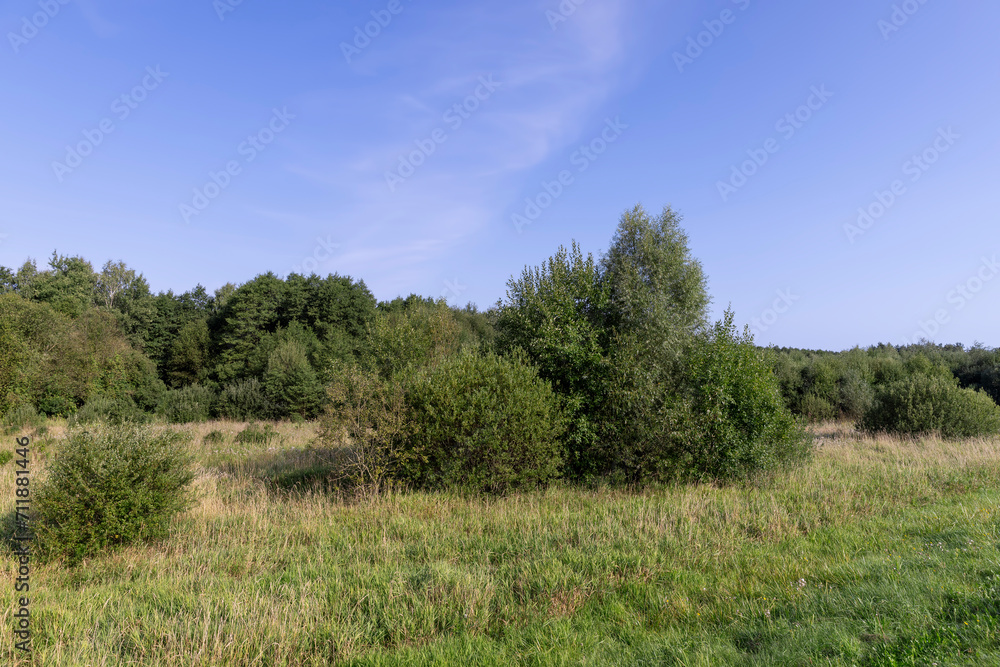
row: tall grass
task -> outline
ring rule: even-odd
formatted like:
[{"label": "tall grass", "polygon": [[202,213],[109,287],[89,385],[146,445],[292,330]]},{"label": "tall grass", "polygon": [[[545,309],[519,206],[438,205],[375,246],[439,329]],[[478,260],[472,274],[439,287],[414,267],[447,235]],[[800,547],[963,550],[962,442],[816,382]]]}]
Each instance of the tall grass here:
[{"label": "tall grass", "polygon": [[[793,665],[1000,664],[1000,460],[998,439],[955,441],[859,436],[837,424],[816,427],[817,453],[807,466],[748,485],[664,487],[637,492],[619,489],[558,487],[500,498],[467,497],[446,493],[389,493],[374,497],[338,496],[337,488],[322,484],[324,466],[335,466],[335,452],[316,449],[311,425],[280,424],[278,440],[266,445],[235,443],[243,423],[210,423],[189,427],[199,468],[197,505],[174,522],[167,541],[85,561],[77,568],[35,565],[32,569],[34,662],[40,665],[245,665],[576,664]],[[0,574],[0,587],[12,592],[16,568],[8,557]],[[5,663],[26,665],[5,639],[0,656]],[[13,487],[13,466],[0,466],[0,489]],[[12,494],[0,492],[0,512],[13,509]],[[0,610],[0,625],[11,627],[11,606]],[[223,432],[224,442],[203,438],[211,431]]]}]

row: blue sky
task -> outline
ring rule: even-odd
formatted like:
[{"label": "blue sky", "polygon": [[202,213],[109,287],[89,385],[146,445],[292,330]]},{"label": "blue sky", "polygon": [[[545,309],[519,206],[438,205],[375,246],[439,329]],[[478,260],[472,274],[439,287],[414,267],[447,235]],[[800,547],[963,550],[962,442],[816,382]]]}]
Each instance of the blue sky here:
[{"label": "blue sky", "polygon": [[622,212],[639,202],[655,213],[668,204],[683,215],[693,250],[708,273],[716,318],[731,303],[739,323],[751,323],[758,343],[833,349],[918,338],[1000,346],[1000,278],[997,212],[1000,208],[1000,88],[997,81],[999,5],[926,0],[813,3],[736,0],[660,3],[643,0],[522,1],[362,0],[338,3],[213,0],[6,0],[0,4],[0,91],[0,264],[16,268],[29,256],[44,264],[52,251],[84,256],[97,266],[119,258],[143,272],[154,291],[245,281],[262,272],[337,272],[362,278],[380,300],[412,292],[487,307],[503,296],[507,279],[575,239],[595,254],[606,248]]}]

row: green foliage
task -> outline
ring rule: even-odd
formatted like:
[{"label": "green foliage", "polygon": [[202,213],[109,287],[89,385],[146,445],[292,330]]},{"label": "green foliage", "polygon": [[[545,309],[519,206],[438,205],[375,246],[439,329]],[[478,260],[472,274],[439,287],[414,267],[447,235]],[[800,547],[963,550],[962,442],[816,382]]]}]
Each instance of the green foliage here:
[{"label": "green foliage", "polygon": [[44,415],[39,415],[35,407],[29,404],[21,404],[12,408],[5,413],[0,421],[0,425],[5,433],[9,435],[14,434],[29,428],[39,428],[45,425],[46,421]]},{"label": "green foliage", "polygon": [[269,419],[273,417],[275,412],[260,383],[255,377],[244,380],[239,380],[226,386],[219,395],[215,409],[217,416],[238,421],[249,421],[259,419]]},{"label": "green foliage", "polygon": [[8,463],[13,459],[13,453],[8,450],[0,450],[0,467],[2,467]]},{"label": "green foliage", "polygon": [[687,427],[671,433],[674,446],[683,452],[678,458],[683,476],[691,476],[703,479],[736,479],[749,477],[759,472],[767,472],[800,460],[808,454],[811,440],[783,404],[777,383],[765,356],[753,343],[752,336],[746,330],[741,337],[734,326],[732,311],[727,311],[724,320],[717,323],[705,336],[699,337],[684,364],[682,401],[683,417]]},{"label": "green foliage", "polygon": [[564,419],[557,396],[522,355],[508,357],[466,350],[418,373],[408,383],[406,396],[411,432],[404,444],[400,471],[405,479],[424,488],[456,488],[497,493],[543,485],[557,476],[562,462],[561,438],[564,428]]},{"label": "green foliage", "polygon": [[168,376],[172,385],[178,387],[206,381],[210,370],[210,361],[209,354],[210,338],[207,320],[198,318],[187,323],[179,330],[171,345],[168,366]]},{"label": "green foliage", "polygon": [[192,480],[191,457],[186,448],[184,437],[175,432],[131,425],[70,432],[49,461],[47,476],[36,492],[34,503],[36,514],[36,542],[40,554],[47,559],[64,557],[71,563],[104,553],[113,548],[166,536],[171,519],[190,504],[188,488]]},{"label": "green foliage", "polygon": [[[610,325],[620,333],[635,333],[644,338],[654,340],[658,349],[704,326],[710,299],[707,290],[707,281],[700,264],[692,255],[688,247],[688,238],[680,225],[681,217],[668,206],[658,216],[652,217],[639,205],[622,215],[611,246],[601,261],[602,278],[610,288],[611,310],[609,314]],[[677,352],[668,348],[670,355]]]},{"label": "green foliage", "polygon": [[674,378],[673,392],[625,375],[615,387],[612,397],[614,412],[630,416],[617,421],[619,438],[608,442],[606,456],[612,467],[614,478],[629,482],[660,482],[678,479],[721,480],[744,479],[798,460],[808,453],[807,438],[783,403],[778,384],[765,354],[755,346],[749,333],[739,336],[733,323],[733,314],[727,310],[725,318],[688,344],[683,362]]},{"label": "green foliage", "polygon": [[331,361],[351,358],[360,353],[367,325],[375,313],[375,301],[363,282],[336,275],[320,278],[314,275],[307,277],[291,274],[285,282],[268,272],[234,290],[224,301],[213,321],[213,347],[217,355],[215,373],[221,383],[253,376],[257,351],[270,335],[297,323],[310,332],[318,342],[318,348],[312,353],[316,368],[325,368]]},{"label": "green foliage", "polygon": [[96,275],[96,281],[94,289],[94,302],[114,314],[121,330],[132,345],[138,350],[143,350],[151,332],[149,325],[155,310],[152,296],[145,278],[121,261],[115,262],[108,261],[102,268],[101,273]]},{"label": "green foliage", "polygon": [[26,294],[21,295],[35,301],[50,304],[57,312],[74,318],[79,316],[93,304],[97,282],[97,277],[91,264],[81,257],[64,257],[54,251],[49,262],[50,270],[39,273],[33,270],[34,266],[22,268],[25,273],[25,284],[30,286]]},{"label": "green foliage", "polygon": [[217,445],[225,443],[226,437],[222,431],[217,430],[212,430],[204,436],[202,442],[207,445]]},{"label": "green foliage", "polygon": [[397,377],[385,378],[376,371],[351,363],[339,365],[334,371],[332,381],[327,390],[329,402],[320,419],[319,441],[332,450],[346,445],[351,448],[342,473],[346,481],[361,491],[376,491],[391,483],[397,474],[404,439],[408,431],[408,421],[403,388]]},{"label": "green foliage", "polygon": [[207,421],[211,414],[212,406],[215,401],[215,394],[210,388],[197,385],[193,385],[182,389],[169,390],[163,396],[156,410],[157,414],[163,417],[170,423],[176,424]]},{"label": "green foliage", "polygon": [[118,398],[102,396],[94,396],[81,409],[69,418],[69,426],[103,423],[118,425],[130,423],[141,424],[150,421],[150,415],[139,408],[131,397],[127,396]]},{"label": "green foliage", "polygon": [[391,378],[407,368],[423,366],[440,361],[444,357],[457,351],[461,346],[461,325],[450,308],[442,300],[435,302],[421,302],[409,307],[378,312],[369,326],[366,350],[364,357],[366,365],[373,368],[384,378]]},{"label": "green foliage", "polygon": [[507,300],[500,306],[497,318],[497,347],[503,354],[523,350],[538,369],[539,376],[550,382],[555,391],[564,398],[569,421],[565,435],[567,464],[570,474],[576,477],[599,473],[600,467],[595,458],[595,449],[601,437],[601,419],[604,414],[612,369],[609,357],[610,335],[605,325],[605,317],[609,304],[608,289],[601,281],[597,264],[591,255],[584,256],[575,242],[569,251],[562,247],[540,267],[525,269],[519,279],[508,281]]},{"label": "green foliage", "polygon": [[252,422],[235,436],[235,441],[240,444],[247,445],[262,446],[266,446],[270,444],[280,436],[271,424],[264,424],[262,427],[259,423]]},{"label": "green foliage", "polygon": [[302,345],[294,341],[290,341],[281,345],[270,354],[262,385],[266,395],[280,416],[298,414],[306,418],[313,418],[318,414],[325,399],[324,391]]},{"label": "green foliage", "polygon": [[888,432],[906,434],[922,434],[939,431],[943,437],[954,438],[994,435],[1000,431],[1000,408],[984,391],[959,388],[957,380],[927,373],[916,373],[907,379],[892,382],[877,389],[874,403],[862,419],[860,427],[867,432]]}]

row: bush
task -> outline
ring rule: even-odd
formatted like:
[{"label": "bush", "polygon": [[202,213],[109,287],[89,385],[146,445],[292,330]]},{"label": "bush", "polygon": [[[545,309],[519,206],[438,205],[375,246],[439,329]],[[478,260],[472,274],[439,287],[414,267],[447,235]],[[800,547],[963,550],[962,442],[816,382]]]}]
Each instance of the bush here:
[{"label": "bush", "polygon": [[215,445],[224,443],[226,438],[224,433],[218,430],[214,430],[204,435],[202,442],[209,445]]},{"label": "bush", "polygon": [[16,433],[29,428],[39,428],[45,425],[46,421],[45,417],[38,414],[34,406],[29,404],[22,404],[10,409],[3,417],[0,421],[0,425],[5,433],[9,435]]},{"label": "bush", "polygon": [[89,431],[71,431],[55,452],[48,465],[48,474],[38,489],[35,498],[37,544],[41,555],[46,558],[65,557],[71,564],[123,545],[166,537],[171,518],[188,506],[190,499],[188,488],[194,476],[191,470],[192,458],[185,448],[183,435],[167,430],[154,430],[148,426],[126,425],[104,427]]},{"label": "bush", "polygon": [[274,415],[273,407],[264,392],[258,379],[250,378],[251,379],[240,380],[226,386],[220,394],[215,408],[217,416],[238,421],[249,421],[257,419],[271,419]]},{"label": "bush", "polygon": [[984,391],[959,388],[957,380],[938,376],[916,374],[907,379],[898,380],[877,388],[874,404],[865,414],[859,425],[861,429],[871,433],[884,432],[914,435],[938,432],[945,438],[974,437],[1000,433],[1000,408]]},{"label": "bush", "polygon": [[365,370],[354,364],[338,366],[333,373],[333,380],[327,391],[330,402],[320,420],[319,440],[330,449],[346,444],[350,444],[351,452],[342,474],[347,481],[362,490],[376,491],[391,480],[396,473],[407,424],[407,420],[403,388],[396,379],[384,379],[376,369]]},{"label": "bush", "polygon": [[325,397],[323,388],[307,356],[305,348],[299,342],[292,340],[278,346],[270,355],[263,381],[264,391],[276,409],[276,416],[284,417],[293,414],[298,414],[305,418],[315,417],[319,412]]},{"label": "bush", "polygon": [[[676,395],[669,397],[656,414],[634,426],[618,454],[616,471],[628,481],[665,481],[677,479],[722,480],[745,479],[799,460],[809,453],[809,439],[784,404],[778,384],[765,353],[756,347],[749,332],[737,335],[731,312],[727,311],[725,318],[691,344],[681,366]],[[652,414],[652,410],[639,410],[638,415]],[[635,403],[642,398],[631,396]]]},{"label": "bush", "polygon": [[169,423],[178,424],[196,422],[203,422],[208,420],[215,397],[214,393],[210,388],[195,385],[180,389],[170,390],[166,392],[157,407],[157,414],[162,415]]},{"label": "bush", "polygon": [[266,446],[279,437],[279,435],[272,425],[267,424],[262,427],[255,423],[251,423],[246,428],[236,435],[235,440],[238,444],[249,445]]},{"label": "bush", "polygon": [[558,398],[521,354],[509,357],[466,350],[412,377],[408,382],[406,397],[411,434],[404,444],[400,471],[405,478],[419,486],[430,488],[456,488],[497,493],[544,484],[557,475],[563,460],[561,443],[565,422]]},{"label": "bush", "polygon": [[68,421],[70,426],[96,423],[101,422],[118,425],[129,423],[141,424],[150,421],[150,416],[139,408],[131,397],[112,398],[101,396],[97,396],[92,398],[75,414]]},{"label": "bush", "polygon": [[814,422],[818,422],[830,420],[837,418],[838,414],[837,408],[827,399],[811,392],[802,397],[799,407],[800,413],[810,421]]},{"label": "bush", "polygon": [[436,302],[415,304],[408,308],[401,308],[378,313],[368,327],[368,348],[364,356],[366,366],[376,369],[383,378],[391,378],[410,366],[416,367],[428,365],[457,351],[461,346],[461,324],[443,299]]}]

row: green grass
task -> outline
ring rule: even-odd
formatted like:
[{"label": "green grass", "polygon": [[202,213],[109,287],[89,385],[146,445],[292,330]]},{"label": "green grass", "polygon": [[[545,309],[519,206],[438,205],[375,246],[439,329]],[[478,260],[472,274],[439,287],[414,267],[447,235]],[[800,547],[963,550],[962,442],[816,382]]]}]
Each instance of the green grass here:
[{"label": "green grass", "polygon": [[[168,541],[85,562],[81,567],[33,566],[34,660],[37,665],[324,665],[517,664],[540,665],[1000,665],[1000,440],[953,442],[861,438],[835,427],[808,466],[759,484],[729,487],[689,486],[637,491],[562,488],[501,498],[468,498],[451,494],[395,493],[365,498],[339,497],[322,482],[324,465],[337,456],[310,448],[311,426],[282,424],[274,445],[202,443],[208,431],[239,432],[241,425],[196,425],[193,448],[201,463],[198,506],[176,521]],[[0,584],[13,597],[14,561],[6,558]],[[0,467],[0,490],[13,488],[13,466]],[[0,511],[10,511],[12,493],[0,493]],[[0,659],[12,663],[8,630]],[[3,627],[12,626],[10,604],[0,614]],[[299,473],[302,484],[283,483]]]}]

